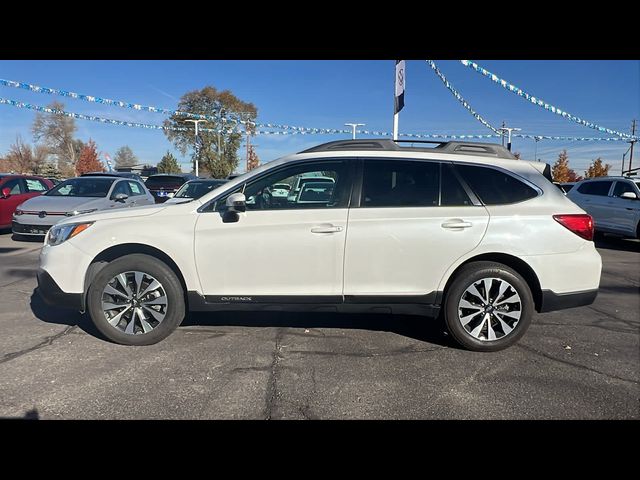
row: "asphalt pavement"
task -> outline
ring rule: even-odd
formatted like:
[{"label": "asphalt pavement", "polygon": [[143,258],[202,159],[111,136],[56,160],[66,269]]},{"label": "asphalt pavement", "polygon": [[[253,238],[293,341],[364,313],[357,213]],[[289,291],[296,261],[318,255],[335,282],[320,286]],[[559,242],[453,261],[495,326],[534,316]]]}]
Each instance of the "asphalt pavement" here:
[{"label": "asphalt pavement", "polygon": [[254,313],[190,314],[176,332],[159,344],[145,347],[120,347],[101,338],[86,314],[46,306],[34,292],[40,242],[15,242],[7,232],[0,235],[0,418],[85,419],[640,419],[640,242],[607,237],[596,244],[604,262],[600,293],[594,305],[569,310],[536,315],[528,332],[517,345],[497,353],[475,353],[456,348],[438,321],[411,316],[283,313],[277,312]]}]

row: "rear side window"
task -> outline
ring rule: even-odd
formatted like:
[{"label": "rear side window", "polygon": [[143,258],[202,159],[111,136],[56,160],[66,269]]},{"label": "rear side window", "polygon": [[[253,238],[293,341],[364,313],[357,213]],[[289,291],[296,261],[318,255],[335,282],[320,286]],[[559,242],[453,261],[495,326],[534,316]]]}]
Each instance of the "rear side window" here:
[{"label": "rear side window", "polygon": [[584,183],[576,190],[582,194],[602,196],[607,196],[613,181],[596,181]]},{"label": "rear side window", "polygon": [[131,192],[132,196],[143,195],[145,194],[144,190],[140,184],[138,182],[134,181],[128,181],[129,188]]},{"label": "rear side window", "polygon": [[25,181],[28,192],[43,192],[48,190],[48,188],[45,183],[38,179],[34,179],[26,178]]},{"label": "rear side window", "polygon": [[537,191],[528,185],[514,177],[504,172],[495,169],[482,166],[463,165],[459,164],[454,167],[475,193],[485,205],[497,205],[518,203],[535,197],[539,194]]},{"label": "rear side window", "polygon": [[361,206],[366,208],[381,207],[416,207],[439,206],[440,163],[436,162],[426,162],[394,160],[390,161],[378,160],[365,160],[364,169]]}]

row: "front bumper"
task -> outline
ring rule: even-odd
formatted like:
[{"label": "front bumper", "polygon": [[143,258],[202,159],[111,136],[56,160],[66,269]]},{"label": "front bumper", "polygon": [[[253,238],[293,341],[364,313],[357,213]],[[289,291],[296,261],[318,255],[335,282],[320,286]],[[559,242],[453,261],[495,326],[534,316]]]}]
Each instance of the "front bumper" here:
[{"label": "front bumper", "polygon": [[589,305],[595,301],[598,293],[598,289],[579,292],[574,292],[558,294],[550,290],[542,290],[542,296],[540,308],[540,313],[541,313]]},{"label": "front bumper", "polygon": [[44,236],[48,231],[52,225],[39,225],[27,224],[19,223],[14,220],[12,223],[12,232],[16,234],[23,235]]},{"label": "front bumper", "polygon": [[81,293],[68,293],[64,292],[47,272],[41,269],[37,272],[38,292],[45,302],[49,305],[65,308],[74,309],[80,311],[84,311],[83,296]]}]

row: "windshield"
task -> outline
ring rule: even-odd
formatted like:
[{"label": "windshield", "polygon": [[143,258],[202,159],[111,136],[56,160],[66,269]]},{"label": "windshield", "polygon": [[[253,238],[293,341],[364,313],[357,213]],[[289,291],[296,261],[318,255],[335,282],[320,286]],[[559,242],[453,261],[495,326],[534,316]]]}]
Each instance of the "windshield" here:
[{"label": "windshield", "polygon": [[196,199],[199,198],[210,191],[225,183],[222,179],[218,181],[192,181],[184,184],[175,194],[174,198],[192,198]]},{"label": "windshield", "polygon": [[113,183],[117,179],[113,178],[98,178],[82,177],[67,180],[57,185],[44,195],[51,196],[80,197],[106,197]]}]

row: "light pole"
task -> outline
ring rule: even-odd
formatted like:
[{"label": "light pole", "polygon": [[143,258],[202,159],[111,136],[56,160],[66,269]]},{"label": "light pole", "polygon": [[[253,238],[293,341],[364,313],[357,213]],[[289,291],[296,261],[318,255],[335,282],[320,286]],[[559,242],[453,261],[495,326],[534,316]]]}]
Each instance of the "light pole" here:
[{"label": "light pole", "polygon": [[184,121],[187,122],[191,122],[195,124],[195,148],[196,152],[195,159],[195,174],[197,178],[199,174],[199,168],[198,158],[199,154],[198,135],[198,127],[200,122],[207,122],[207,120],[201,119],[196,120],[190,119],[188,119]]},{"label": "light pole", "polygon": [[521,131],[521,129],[519,128],[507,127],[503,127],[498,130],[506,131],[508,134],[507,150],[511,151],[511,143],[512,131]]},{"label": "light pole", "polygon": [[346,123],[343,125],[347,126],[351,126],[352,128],[352,139],[356,140],[356,128],[359,126],[364,126],[367,124],[361,123]]}]

